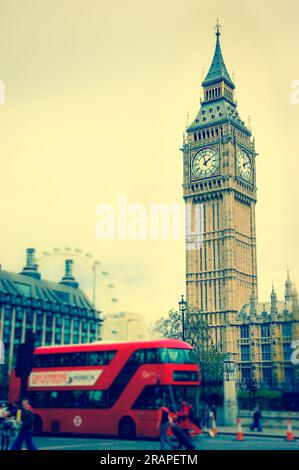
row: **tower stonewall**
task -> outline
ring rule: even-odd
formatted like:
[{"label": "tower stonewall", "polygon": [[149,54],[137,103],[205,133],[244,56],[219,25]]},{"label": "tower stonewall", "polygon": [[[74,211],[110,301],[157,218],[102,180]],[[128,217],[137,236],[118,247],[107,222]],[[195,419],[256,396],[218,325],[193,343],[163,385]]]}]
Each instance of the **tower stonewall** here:
[{"label": "tower stonewall", "polygon": [[185,203],[188,207],[188,219],[186,229],[186,288],[188,305],[196,311],[201,311],[212,328],[214,341],[225,351],[225,327],[233,321],[244,304],[258,302],[257,280],[255,209],[256,201],[256,156],[254,140],[249,129],[239,115],[234,95],[235,86],[225,65],[220,44],[220,26],[217,22],[216,31],[216,46],[211,66],[202,84],[203,94],[198,114],[187,130],[182,149],[183,157],[183,194]]}]

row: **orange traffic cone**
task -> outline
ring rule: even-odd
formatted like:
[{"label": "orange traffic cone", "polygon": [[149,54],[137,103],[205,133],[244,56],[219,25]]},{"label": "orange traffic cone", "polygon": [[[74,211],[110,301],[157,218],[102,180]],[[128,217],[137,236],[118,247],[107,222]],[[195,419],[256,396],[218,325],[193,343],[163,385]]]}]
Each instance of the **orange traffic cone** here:
[{"label": "orange traffic cone", "polygon": [[243,435],[241,419],[239,416],[237,420],[238,427],[236,436],[236,440],[240,440],[238,441],[244,440],[244,435]]},{"label": "orange traffic cone", "polygon": [[217,431],[216,420],[215,415],[213,412],[212,423],[212,427],[211,431],[213,435],[213,437],[217,437],[218,433]]},{"label": "orange traffic cone", "polygon": [[286,439],[289,441],[293,441],[294,439],[294,435],[292,431],[291,421],[290,417],[287,422],[287,428]]}]

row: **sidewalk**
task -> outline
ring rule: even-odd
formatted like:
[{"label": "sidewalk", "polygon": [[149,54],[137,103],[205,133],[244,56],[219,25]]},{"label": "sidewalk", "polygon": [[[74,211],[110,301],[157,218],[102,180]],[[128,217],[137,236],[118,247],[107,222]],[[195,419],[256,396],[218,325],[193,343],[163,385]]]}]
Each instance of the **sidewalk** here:
[{"label": "sidewalk", "polygon": [[[286,439],[286,434],[287,430],[285,429],[269,428],[264,428],[262,432],[249,431],[248,426],[242,425],[244,437],[245,436],[265,437],[282,438]],[[236,435],[237,431],[237,426],[235,427],[221,426],[217,426],[217,430],[219,434],[228,435]],[[294,437],[299,440],[299,430],[295,429],[297,430],[293,430]],[[205,433],[209,432],[205,428],[204,433]]]}]

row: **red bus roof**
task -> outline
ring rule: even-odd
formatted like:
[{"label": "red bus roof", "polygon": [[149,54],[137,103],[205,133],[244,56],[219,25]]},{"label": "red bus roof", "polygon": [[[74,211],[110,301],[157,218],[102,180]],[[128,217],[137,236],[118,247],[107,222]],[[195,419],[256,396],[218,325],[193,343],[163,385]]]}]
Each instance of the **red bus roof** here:
[{"label": "red bus roof", "polygon": [[192,347],[187,343],[180,340],[172,339],[162,339],[158,340],[137,341],[133,342],[98,342],[86,344],[57,345],[53,346],[44,346],[35,348],[35,354],[65,353],[70,352],[97,351],[102,350],[121,350],[132,349],[132,350],[148,348],[169,348],[192,349]]}]

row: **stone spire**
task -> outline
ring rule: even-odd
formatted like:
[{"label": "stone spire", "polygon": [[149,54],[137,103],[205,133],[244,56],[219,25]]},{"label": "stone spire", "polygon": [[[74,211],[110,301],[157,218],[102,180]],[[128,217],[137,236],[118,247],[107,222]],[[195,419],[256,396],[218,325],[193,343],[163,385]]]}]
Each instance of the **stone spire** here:
[{"label": "stone spire", "polygon": [[274,289],[274,284],[272,284],[271,299],[271,313],[276,313],[277,309],[277,295]]},{"label": "stone spire", "polygon": [[293,291],[293,298],[292,296],[293,302],[293,310],[295,311],[298,307],[298,295],[297,291],[296,286],[294,286]]},{"label": "stone spire", "polygon": [[250,298],[250,315],[251,317],[255,315],[256,314],[256,310],[254,289],[252,287]]},{"label": "stone spire", "polygon": [[293,296],[293,294],[292,283],[290,279],[289,270],[287,272],[287,278],[285,284],[285,301],[292,300]]}]

